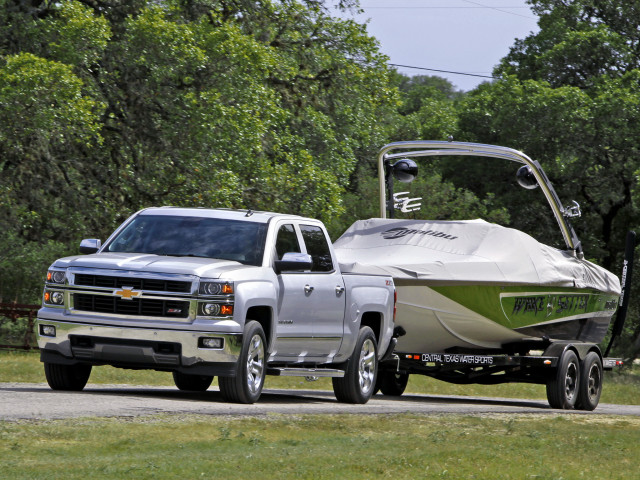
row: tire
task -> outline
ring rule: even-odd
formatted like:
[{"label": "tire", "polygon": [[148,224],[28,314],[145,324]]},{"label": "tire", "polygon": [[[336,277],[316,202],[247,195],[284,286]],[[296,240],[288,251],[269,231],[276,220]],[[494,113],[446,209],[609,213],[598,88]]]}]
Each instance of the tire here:
[{"label": "tire", "polygon": [[591,411],[596,408],[599,402],[602,391],[603,383],[603,369],[602,362],[599,355],[595,352],[589,352],[585,358],[581,363],[581,374],[579,386],[578,398],[576,404],[576,409]]},{"label": "tire", "polygon": [[384,395],[395,396],[401,396],[405,391],[409,378],[409,374],[405,373],[400,373],[392,371],[382,371],[377,374],[376,389],[379,389]]},{"label": "tire", "polygon": [[548,401],[551,407],[557,409],[573,409],[579,396],[580,376],[581,370],[580,363],[576,354],[573,350],[566,350],[561,356],[555,376],[549,380],[546,386],[547,396]]},{"label": "tire", "polygon": [[248,321],[245,326],[241,354],[239,358],[235,377],[219,377],[218,382],[223,399],[228,402],[248,404],[255,403],[260,397],[264,383],[266,372],[266,344],[265,335],[262,327],[257,321]]},{"label": "tire", "polygon": [[371,328],[365,326],[360,329],[354,350],[352,355],[348,362],[344,377],[332,378],[334,392],[338,401],[346,403],[361,404],[365,403],[370,399],[374,392],[376,383],[377,365],[377,344],[375,336]]},{"label": "tire", "polygon": [[65,391],[82,391],[88,381],[92,369],[91,365],[80,364],[72,365],[64,365],[44,362],[44,369],[47,382],[51,389]]},{"label": "tire", "polygon": [[183,373],[174,371],[173,376],[174,382],[177,388],[183,391],[190,391],[203,392],[207,390],[213,381],[214,376],[204,375],[196,375]]}]

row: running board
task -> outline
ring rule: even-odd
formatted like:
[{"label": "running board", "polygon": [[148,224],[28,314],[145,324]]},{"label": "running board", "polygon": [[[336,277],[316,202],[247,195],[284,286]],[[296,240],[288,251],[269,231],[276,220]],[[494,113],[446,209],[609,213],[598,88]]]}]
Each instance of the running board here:
[{"label": "running board", "polygon": [[345,372],[343,370],[323,368],[267,368],[267,375],[282,376],[291,376],[314,377],[344,377]]}]

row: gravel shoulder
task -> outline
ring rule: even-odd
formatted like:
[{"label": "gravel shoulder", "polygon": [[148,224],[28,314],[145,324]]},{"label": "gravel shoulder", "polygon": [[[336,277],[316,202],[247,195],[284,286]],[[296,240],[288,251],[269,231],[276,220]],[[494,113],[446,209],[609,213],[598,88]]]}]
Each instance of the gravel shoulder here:
[{"label": "gravel shoulder", "polygon": [[455,396],[441,396],[406,394],[401,397],[375,396],[366,405],[351,405],[337,402],[332,392],[312,390],[283,390],[265,389],[259,403],[251,405],[239,405],[224,402],[216,387],[202,393],[182,392],[173,387],[89,384],[82,392],[63,392],[51,390],[46,383],[0,383],[0,419],[5,421],[58,419],[88,417],[134,417],[158,414],[201,414],[205,415],[262,416],[270,414],[380,414],[403,413],[438,414],[530,414],[615,415],[640,416],[640,406],[600,404],[594,412],[555,410],[550,408],[545,400],[533,400]]}]

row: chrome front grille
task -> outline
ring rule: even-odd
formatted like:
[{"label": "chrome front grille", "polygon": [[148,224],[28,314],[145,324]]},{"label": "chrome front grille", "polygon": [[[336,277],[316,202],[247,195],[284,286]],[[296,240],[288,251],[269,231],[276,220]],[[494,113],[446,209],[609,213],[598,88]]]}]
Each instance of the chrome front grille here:
[{"label": "chrome front grille", "polygon": [[74,309],[84,311],[100,313],[136,316],[163,317],[174,318],[187,318],[189,315],[189,302],[187,301],[160,299],[123,299],[115,296],[99,295],[95,295],[87,293],[74,293],[73,300]]},{"label": "chrome front grille", "polygon": [[104,275],[82,274],[79,273],[75,275],[74,284],[80,286],[98,287],[107,288],[115,288],[130,287],[139,290],[162,292],[183,293],[190,293],[191,289],[191,282],[162,279],[130,277],[124,277]]}]

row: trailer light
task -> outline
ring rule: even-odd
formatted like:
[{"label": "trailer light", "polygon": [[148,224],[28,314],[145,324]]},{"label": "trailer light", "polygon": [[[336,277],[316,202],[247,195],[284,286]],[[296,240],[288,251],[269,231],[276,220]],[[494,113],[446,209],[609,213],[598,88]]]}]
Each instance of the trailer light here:
[{"label": "trailer light", "polygon": [[55,337],[56,335],[56,327],[52,325],[42,325],[41,323],[39,330],[41,336]]},{"label": "trailer light", "polygon": [[620,360],[617,360],[616,362],[616,366],[623,366],[624,362]]},{"label": "trailer light", "polygon": [[199,347],[201,348],[222,349],[224,345],[224,338],[200,337],[199,340]]}]

